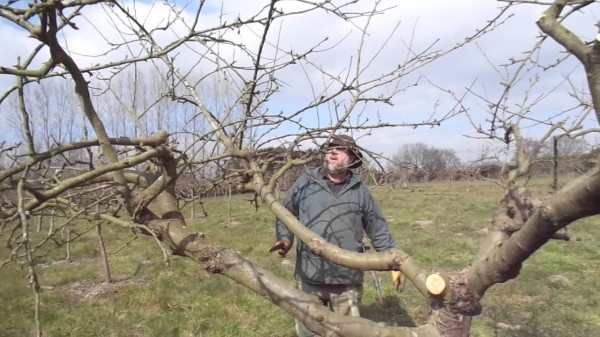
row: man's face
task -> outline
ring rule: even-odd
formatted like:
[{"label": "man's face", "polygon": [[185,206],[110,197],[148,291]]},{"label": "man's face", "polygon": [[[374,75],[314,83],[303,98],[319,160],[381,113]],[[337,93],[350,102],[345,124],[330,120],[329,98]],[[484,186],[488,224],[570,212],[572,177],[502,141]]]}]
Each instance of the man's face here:
[{"label": "man's face", "polygon": [[350,165],[354,162],[354,155],[350,154],[350,153],[346,147],[335,146],[331,146],[327,149],[326,158],[326,162],[327,168],[331,173],[335,173],[342,172],[349,169]]}]

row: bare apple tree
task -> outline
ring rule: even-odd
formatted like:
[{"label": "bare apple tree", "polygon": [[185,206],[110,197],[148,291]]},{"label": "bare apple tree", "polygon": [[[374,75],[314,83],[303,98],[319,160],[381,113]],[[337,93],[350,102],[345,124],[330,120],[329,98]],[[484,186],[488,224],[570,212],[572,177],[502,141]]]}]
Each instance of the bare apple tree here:
[{"label": "bare apple tree", "polygon": [[[227,20],[205,1],[185,3],[160,2],[161,16],[153,16],[149,5],[93,0],[44,2],[10,2],[0,6],[0,17],[19,27],[39,43],[13,64],[0,66],[0,74],[11,75],[16,81],[0,98],[0,103],[16,102],[23,145],[15,147],[4,145],[1,151],[8,156],[0,172],[0,189],[3,195],[0,211],[1,231],[7,232],[14,259],[25,259],[30,269],[30,281],[35,284],[35,250],[45,242],[32,242],[29,236],[28,217],[52,209],[67,210],[72,218],[102,221],[154,237],[166,255],[188,256],[209,271],[231,278],[269,300],[316,332],[328,336],[467,336],[472,317],[481,313],[480,301],[490,287],[518,276],[521,264],[557,231],[575,220],[600,213],[600,174],[597,167],[541,203],[516,184],[528,169],[528,158],[519,147],[519,164],[506,171],[508,209],[494,218],[494,229],[469,267],[442,275],[430,273],[419,266],[418,259],[400,250],[369,255],[343,251],[315,235],[282,206],[274,191],[286,172],[316,159],[318,151],[302,151],[307,144],[319,145],[338,130],[368,132],[377,128],[436,126],[469,109],[460,106],[416,123],[391,123],[364,113],[394,103],[394,98],[419,84],[418,70],[482,36],[504,23],[507,4],[488,24],[450,49],[439,50],[434,43],[418,49],[411,40],[404,40],[405,53],[383,67],[378,62],[384,50],[401,37],[396,22],[379,43],[370,39],[378,19],[390,10],[383,1],[297,1],[243,2],[249,7],[234,20]],[[331,312],[317,300],[230,249],[221,247],[214,240],[188,228],[179,204],[175,186],[180,178],[202,176],[202,189],[230,188],[252,194],[317,254],[342,265],[363,270],[401,270],[431,304],[429,323],[416,327],[390,327],[362,318],[341,316]],[[38,144],[31,118],[31,88],[56,77],[68,78],[90,134],[70,141]],[[582,62],[589,77],[595,115],[600,113],[597,72],[598,40],[588,46],[561,26],[561,16],[574,14],[594,1],[557,1],[546,9],[538,25]],[[95,33],[107,42],[90,62],[69,47],[69,37],[83,26],[85,36]],[[313,40],[305,45],[288,42],[286,23],[308,16],[306,30]],[[505,111],[497,103],[490,124],[496,138],[499,122],[507,137],[519,144],[519,123],[502,119],[498,111]],[[346,35],[308,30],[315,18],[339,21]],[[332,62],[327,55],[338,48],[347,48],[347,58]],[[308,88],[308,96],[298,94],[300,88]]]}]

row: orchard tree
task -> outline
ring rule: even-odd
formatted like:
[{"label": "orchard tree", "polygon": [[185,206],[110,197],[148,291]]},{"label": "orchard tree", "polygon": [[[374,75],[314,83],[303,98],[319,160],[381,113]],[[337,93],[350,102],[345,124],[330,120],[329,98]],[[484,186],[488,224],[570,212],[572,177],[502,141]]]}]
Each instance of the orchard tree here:
[{"label": "orchard tree", "polygon": [[413,143],[407,144],[401,146],[396,155],[392,156],[392,161],[396,167],[400,168],[405,167],[411,168],[414,176],[426,176],[431,179],[435,179],[441,176],[445,169],[454,168],[460,166],[460,160],[453,149],[442,149],[427,145],[423,143]]},{"label": "orchard tree", "polygon": [[[521,1],[509,1],[489,23],[451,49],[443,50],[426,46],[419,49],[399,34],[397,22],[378,45],[369,37],[382,34],[377,23],[391,8],[382,1],[301,1],[239,2],[240,15],[231,20],[224,11],[214,16],[216,5],[206,2],[159,2],[161,16],[152,16],[150,4],[115,1],[75,0],[68,1],[10,2],[0,6],[0,17],[37,41],[16,60],[0,66],[0,74],[12,76],[14,83],[0,98],[0,103],[16,106],[22,145],[2,145],[1,153],[11,160],[2,163],[0,182],[3,198],[0,210],[1,229],[14,249],[12,259],[25,259],[33,289],[38,294],[35,248],[42,243],[30,240],[29,216],[60,208],[74,219],[100,221],[146,234],[161,242],[166,256],[172,254],[192,259],[209,271],[231,279],[266,298],[317,333],[329,336],[468,336],[472,317],[482,312],[481,300],[490,287],[518,276],[522,264],[557,231],[576,220],[600,213],[600,172],[597,166],[542,202],[529,194],[518,182],[530,168],[531,158],[526,152],[520,126],[531,107],[521,104],[517,113],[505,104],[514,87],[507,81],[501,99],[489,104],[491,117],[485,128],[475,124],[475,131],[517,146],[518,163],[505,169],[506,210],[496,215],[487,239],[468,267],[436,275],[420,267],[418,258],[399,249],[387,253],[363,254],[341,250],[315,235],[286,210],[275,195],[275,186],[287,171],[316,159],[314,151],[298,152],[303,146],[320,144],[336,132],[370,132],[378,128],[437,126],[461,113],[473,116],[465,101],[458,99],[458,107],[415,123],[394,123],[366,115],[365,111],[396,103],[397,96],[414,88],[420,79],[412,74],[486,34],[502,23],[508,10]],[[419,327],[387,327],[366,319],[337,315],[321,305],[317,298],[303,292],[231,249],[221,247],[211,237],[190,231],[180,209],[175,188],[178,179],[189,170],[203,173],[212,186],[229,186],[241,192],[250,192],[315,253],[344,266],[364,270],[401,270],[431,306],[429,322]],[[584,65],[592,100],[582,110],[600,117],[600,41],[584,42],[562,24],[565,17],[578,15],[595,1],[555,1],[550,4],[539,3],[542,16],[537,23],[545,34],[531,55],[551,37]],[[51,117],[43,100],[37,101],[29,89],[60,76],[69,80],[85,121],[78,137],[40,143],[33,113]],[[108,43],[84,54],[95,54],[91,63],[68,43],[79,32],[87,39],[95,33]],[[296,19],[306,17],[303,34],[311,37],[308,44],[293,44],[285,24]],[[338,20],[350,33],[341,37],[314,28],[317,20]],[[404,41],[404,57],[392,63],[379,57],[398,40]],[[549,131],[584,132],[578,124],[570,128],[548,116]],[[330,63],[329,53],[346,48],[347,59]],[[297,97],[299,87],[310,88],[308,96]],[[84,153],[74,161],[67,158],[70,152]],[[283,104],[280,97],[285,93],[295,97]],[[532,59],[513,60],[525,67]],[[127,75],[133,87],[121,85]],[[513,81],[523,78],[516,69]],[[277,147],[269,156],[262,150]],[[304,74],[300,81],[293,73]]]}]

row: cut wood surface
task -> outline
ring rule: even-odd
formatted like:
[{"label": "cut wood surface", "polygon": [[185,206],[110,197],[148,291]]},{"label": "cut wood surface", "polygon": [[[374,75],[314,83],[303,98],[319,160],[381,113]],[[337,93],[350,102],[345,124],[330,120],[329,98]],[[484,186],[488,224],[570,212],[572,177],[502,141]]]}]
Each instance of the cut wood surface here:
[{"label": "cut wood surface", "polygon": [[426,287],[429,292],[433,295],[442,295],[445,293],[446,289],[446,283],[444,279],[440,274],[434,273],[435,274],[430,274],[426,279]]}]

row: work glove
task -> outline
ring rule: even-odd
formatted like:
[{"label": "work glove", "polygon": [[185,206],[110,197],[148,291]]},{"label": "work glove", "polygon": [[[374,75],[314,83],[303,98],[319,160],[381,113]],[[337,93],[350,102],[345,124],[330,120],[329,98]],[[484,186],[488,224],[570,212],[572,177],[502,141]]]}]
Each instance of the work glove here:
[{"label": "work glove", "polygon": [[406,276],[400,271],[393,270],[391,273],[392,279],[392,283],[394,286],[396,291],[401,292],[405,286]]},{"label": "work glove", "polygon": [[280,257],[284,258],[291,248],[292,245],[290,241],[286,240],[281,240],[276,242],[274,246],[268,251],[270,252],[277,251],[277,253]]}]

